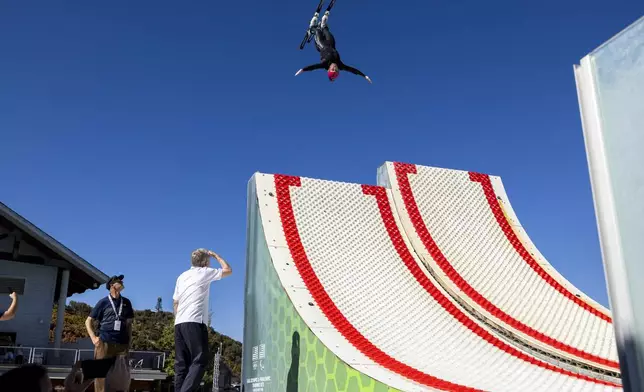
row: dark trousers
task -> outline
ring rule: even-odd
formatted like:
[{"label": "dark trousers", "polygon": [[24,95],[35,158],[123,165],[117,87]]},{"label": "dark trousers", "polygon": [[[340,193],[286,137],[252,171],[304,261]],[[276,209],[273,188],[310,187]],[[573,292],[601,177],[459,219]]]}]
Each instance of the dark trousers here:
[{"label": "dark trousers", "polygon": [[189,392],[196,391],[199,387],[209,361],[208,333],[206,325],[202,323],[187,322],[175,325],[175,392]]}]

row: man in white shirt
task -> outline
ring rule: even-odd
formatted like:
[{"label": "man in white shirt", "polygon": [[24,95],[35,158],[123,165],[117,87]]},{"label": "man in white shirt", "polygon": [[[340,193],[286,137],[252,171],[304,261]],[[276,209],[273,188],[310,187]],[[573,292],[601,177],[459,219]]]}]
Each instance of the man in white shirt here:
[{"label": "man in white shirt", "polygon": [[[199,387],[209,361],[208,332],[207,328],[209,305],[210,284],[232,274],[232,270],[225,260],[214,252],[204,249],[197,249],[192,254],[191,261],[192,267],[180,275],[177,280],[173,297],[173,303],[175,318],[175,392],[189,392],[196,391]],[[215,269],[210,266],[210,257],[215,258],[222,267]]]}]

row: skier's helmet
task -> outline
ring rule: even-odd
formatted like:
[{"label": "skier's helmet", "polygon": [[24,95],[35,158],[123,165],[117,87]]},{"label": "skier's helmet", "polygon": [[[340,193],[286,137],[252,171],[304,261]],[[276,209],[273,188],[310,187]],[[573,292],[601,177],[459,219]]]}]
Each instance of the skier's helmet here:
[{"label": "skier's helmet", "polygon": [[334,81],[339,75],[339,70],[335,69],[336,70],[330,70],[332,69],[328,70],[328,77],[330,81]]}]

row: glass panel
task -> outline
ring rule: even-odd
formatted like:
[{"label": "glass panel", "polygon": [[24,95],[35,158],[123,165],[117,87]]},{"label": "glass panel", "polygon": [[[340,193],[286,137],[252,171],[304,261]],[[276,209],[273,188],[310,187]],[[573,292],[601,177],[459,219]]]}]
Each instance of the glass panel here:
[{"label": "glass panel", "polygon": [[644,383],[644,287],[642,281],[644,274],[644,264],[642,260],[644,245],[642,238],[644,231],[644,18],[641,18],[587,56],[582,62],[583,66],[576,68],[588,158],[593,179],[593,193],[595,198],[612,308],[616,317],[614,325],[620,353],[620,362],[625,390],[642,390]]},{"label": "glass panel", "polygon": [[637,336],[644,337],[644,301],[638,300],[644,297],[644,287],[641,283],[644,273],[644,264],[641,259],[644,254],[644,157],[644,17],[592,53],[595,83],[603,132],[603,139],[613,193],[617,222],[621,239],[621,248],[630,282],[629,287],[633,302]]}]

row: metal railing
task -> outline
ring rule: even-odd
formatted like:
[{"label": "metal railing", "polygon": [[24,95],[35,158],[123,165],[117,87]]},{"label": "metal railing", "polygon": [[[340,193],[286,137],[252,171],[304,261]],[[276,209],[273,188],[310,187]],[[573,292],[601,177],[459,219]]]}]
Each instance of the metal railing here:
[{"label": "metal railing", "polygon": [[15,346],[0,346],[0,365],[16,364],[19,365],[28,362],[32,355],[33,348],[29,347]]},{"label": "metal railing", "polygon": [[[94,358],[94,350],[86,349],[50,348],[34,347],[12,346],[0,346],[0,365],[18,365],[26,363],[31,363],[55,367],[70,367],[80,360],[88,360]],[[128,356],[128,361],[132,370],[149,370],[164,371],[166,356],[165,352],[143,351],[129,351]]]},{"label": "metal railing", "polygon": [[[143,351],[129,351],[128,356],[128,362],[132,370],[157,370],[164,371],[166,356],[165,352]],[[78,360],[90,359],[94,359],[94,350],[84,349],[80,349],[78,355]]]},{"label": "metal railing", "polygon": [[33,363],[48,366],[61,367],[72,366],[76,362],[77,350],[73,349],[66,349],[62,348],[58,349],[54,348],[45,348],[33,347],[32,354],[29,363]]}]

